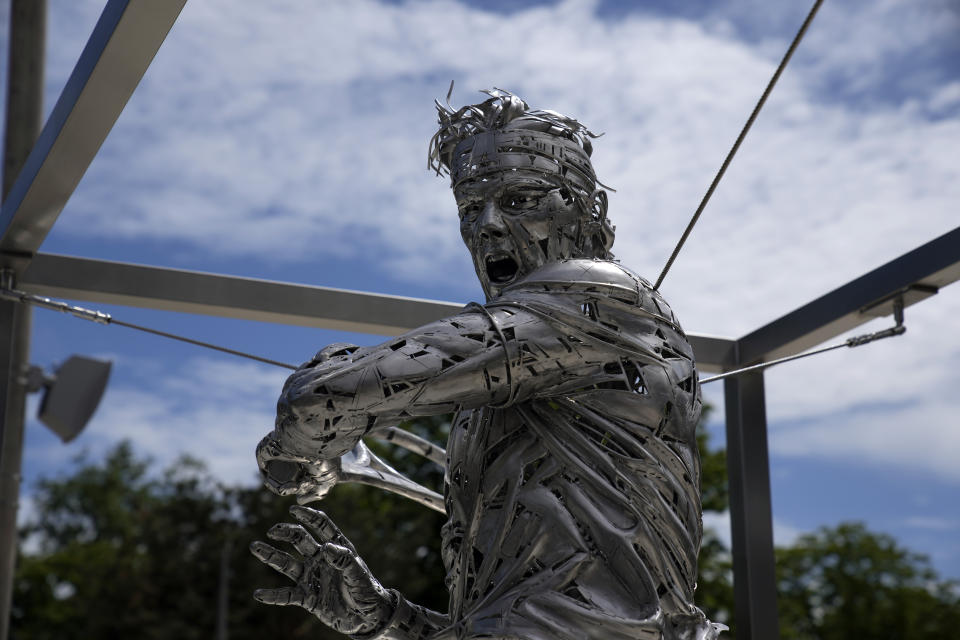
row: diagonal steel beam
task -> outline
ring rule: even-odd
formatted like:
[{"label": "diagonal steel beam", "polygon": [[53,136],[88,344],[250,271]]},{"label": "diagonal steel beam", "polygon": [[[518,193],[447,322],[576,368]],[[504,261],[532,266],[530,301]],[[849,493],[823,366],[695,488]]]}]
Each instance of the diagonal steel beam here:
[{"label": "diagonal steel beam", "polygon": [[[19,288],[30,293],[52,297],[297,325],[381,335],[396,335],[459,311],[462,304],[271,281],[41,253],[37,254],[19,282]],[[724,338],[689,334],[700,367],[705,370],[716,371],[733,366],[734,341]]]},{"label": "diagonal steel beam", "polygon": [[0,266],[22,270],[42,243],[101,146],[179,14],[186,0],[143,1],[109,0],[60,97],[0,211]]},{"label": "diagonal steel beam", "polygon": [[892,314],[893,299],[902,294],[906,307],[934,294],[939,289],[960,279],[960,226],[764,326],[739,339],[739,364],[743,366],[799,353],[852,329],[874,318]]}]

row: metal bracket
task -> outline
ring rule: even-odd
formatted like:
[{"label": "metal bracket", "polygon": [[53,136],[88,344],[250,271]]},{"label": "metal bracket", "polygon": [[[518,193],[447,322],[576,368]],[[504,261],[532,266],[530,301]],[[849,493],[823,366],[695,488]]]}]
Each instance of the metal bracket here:
[{"label": "metal bracket", "polygon": [[14,289],[16,277],[13,268],[6,268],[0,269],[0,289],[9,290]]},{"label": "metal bracket", "polygon": [[881,317],[892,315],[897,319],[897,305],[900,305],[900,318],[897,322],[898,326],[902,324],[902,313],[904,308],[938,293],[939,287],[919,283],[915,283],[893,292],[860,308],[859,314],[875,317]]}]

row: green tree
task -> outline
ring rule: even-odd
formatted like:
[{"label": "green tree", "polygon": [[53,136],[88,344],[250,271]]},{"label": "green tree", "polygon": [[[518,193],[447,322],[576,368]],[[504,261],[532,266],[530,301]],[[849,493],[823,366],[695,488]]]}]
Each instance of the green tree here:
[{"label": "green tree", "polygon": [[[780,630],[782,640],[919,640],[952,638],[960,635],[960,584],[939,579],[925,556],[901,548],[891,536],[868,531],[861,523],[842,523],[801,537],[791,547],[776,549]],[[705,533],[699,556],[699,582],[695,600],[711,619],[728,624],[731,628],[723,637],[733,640],[736,636],[732,583],[732,560],[730,552],[714,532],[707,529]],[[728,507],[725,451],[711,448],[702,424],[698,436],[703,470],[702,485],[704,512],[724,512]]]},{"label": "green tree", "polygon": [[956,636],[960,631],[960,597],[957,582],[939,580],[925,556],[912,553],[898,545],[890,536],[870,532],[860,523],[845,523],[835,527],[826,527],[798,539],[793,547],[777,549],[777,569],[780,599],[781,636],[785,640],[906,639],[915,640],[940,640]]},{"label": "green tree", "polygon": [[[228,599],[230,640],[270,637],[309,638],[342,638],[299,609],[263,606],[250,597],[255,588],[283,584],[284,579],[252,558],[247,549],[251,541],[262,538],[274,523],[292,520],[287,511],[293,500],[280,498],[261,488],[223,487],[195,460],[184,457],[158,476],[151,475],[149,460],[136,456],[130,443],[121,443],[98,463],[80,455],[76,470],[67,476],[39,481],[35,492],[36,520],[21,531],[21,551],[16,574],[12,631],[14,638],[47,639],[131,637],[140,638],[212,638],[216,628],[221,562],[225,559],[230,569]],[[321,506],[345,530],[384,585],[400,587],[413,600],[444,611],[447,607],[438,537],[444,517],[414,503],[367,487],[349,485],[337,487]],[[386,447],[381,453],[405,473],[424,484],[439,489],[443,481],[440,466]],[[444,441],[450,423],[438,418],[419,422],[410,428],[433,441]]]},{"label": "green tree", "polygon": [[[292,502],[255,487],[225,487],[216,482],[199,462],[185,457],[161,473],[154,473],[150,461],[135,454],[130,443],[122,443],[97,462],[82,455],[71,474],[40,481],[34,493],[36,520],[21,531],[21,549],[15,581],[13,639],[131,638],[214,638],[222,561],[229,566],[228,625],[230,640],[273,638],[342,639],[299,608],[263,606],[251,598],[254,588],[283,585],[285,579],[253,559],[246,548],[278,521],[292,521],[286,510]],[[801,537],[793,548],[777,550],[780,616],[783,640],[914,639],[952,638],[960,627],[957,583],[939,580],[926,559],[901,548],[888,536],[869,532],[861,524],[844,524]],[[385,585],[400,588],[411,600],[441,610],[447,609],[438,534],[444,517],[412,502],[367,487],[340,485],[320,505],[338,523]],[[731,555],[714,532],[706,531],[701,551],[697,602],[712,619],[732,624]],[[727,508],[725,452],[712,448],[702,428],[698,436],[702,458],[703,509],[723,513]],[[437,465],[392,447],[375,447],[379,454],[420,483],[439,490],[443,474]],[[441,417],[406,425],[436,443],[444,441],[450,422]],[[735,628],[724,637],[735,638]]]}]

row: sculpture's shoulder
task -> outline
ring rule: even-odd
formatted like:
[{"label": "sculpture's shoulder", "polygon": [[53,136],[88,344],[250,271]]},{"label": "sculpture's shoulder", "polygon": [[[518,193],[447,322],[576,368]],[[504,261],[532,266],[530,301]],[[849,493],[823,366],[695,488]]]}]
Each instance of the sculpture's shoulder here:
[{"label": "sculpture's shoulder", "polygon": [[642,290],[652,290],[650,283],[616,261],[595,259],[569,259],[546,264],[504,289],[504,293],[527,290],[600,291],[613,293],[619,291],[628,296],[632,291],[634,297]]},{"label": "sculpture's shoulder", "polygon": [[649,282],[618,262],[596,259],[570,259],[549,263],[532,272],[522,279],[504,288],[498,301],[502,304],[531,304],[538,300],[546,304],[548,299],[554,302],[550,305],[555,309],[562,307],[590,311],[591,305],[602,305],[612,315],[640,315],[662,321],[676,329],[682,337],[683,332],[675,315],[667,303]]},{"label": "sculpture's shoulder", "polygon": [[507,299],[545,293],[567,294],[582,297],[604,298],[635,307],[639,307],[647,312],[661,317],[676,325],[677,320],[669,306],[660,294],[654,290],[650,282],[618,262],[598,259],[569,259],[546,264],[503,290],[503,296]]}]

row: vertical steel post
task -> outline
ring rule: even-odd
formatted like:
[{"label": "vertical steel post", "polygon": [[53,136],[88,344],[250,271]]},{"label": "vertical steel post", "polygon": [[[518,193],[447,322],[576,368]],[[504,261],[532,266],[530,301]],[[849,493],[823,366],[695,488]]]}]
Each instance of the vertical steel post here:
[{"label": "vertical steel post", "polygon": [[779,638],[772,516],[763,373],[755,372],[725,379],[726,431],[734,581],[735,618],[738,640],[775,640]]},{"label": "vertical steel post", "polygon": [[227,537],[221,550],[220,567],[218,583],[216,631],[215,640],[229,640],[229,584],[231,572],[230,563],[232,552],[233,541],[231,537]]},{"label": "vertical steel post", "polygon": [[[17,545],[17,514],[20,485],[24,422],[25,388],[19,380],[28,361],[31,316],[29,307],[5,301],[0,303],[0,434],[0,640],[6,640],[9,634],[13,584]],[[43,74],[46,21],[46,0],[13,0],[11,4],[9,44],[7,100],[3,156],[3,182],[2,195],[5,199],[40,132],[42,112]],[[4,277],[11,281],[15,276],[14,269],[7,269]]]},{"label": "vertical steel post", "polygon": [[13,580],[17,547],[17,516],[20,485],[24,427],[25,388],[19,380],[23,366],[28,360],[30,325],[30,307],[3,300],[0,304],[0,404],[0,417],[3,421],[0,433],[0,640],[6,640],[8,636],[12,603]]},{"label": "vertical steel post", "polygon": [[5,200],[16,179],[40,132],[42,112],[44,54],[46,17],[46,0],[13,0],[10,6],[6,117],[4,136],[3,181],[2,195]]}]

